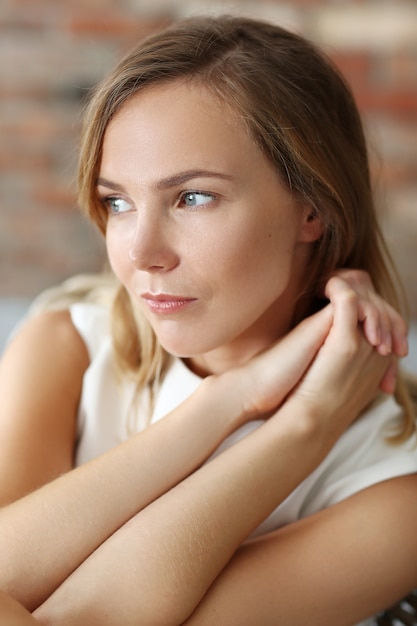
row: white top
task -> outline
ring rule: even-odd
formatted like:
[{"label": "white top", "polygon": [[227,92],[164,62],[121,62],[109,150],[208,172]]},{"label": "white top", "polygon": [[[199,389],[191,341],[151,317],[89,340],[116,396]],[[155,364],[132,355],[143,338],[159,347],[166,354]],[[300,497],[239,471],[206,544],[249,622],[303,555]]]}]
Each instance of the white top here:
[{"label": "white top", "polygon": [[[136,385],[131,381],[121,380],[115,372],[106,310],[93,304],[79,303],[70,308],[72,321],[86,344],[91,358],[91,362],[84,376],[78,419],[78,439],[76,453],[76,464],[80,465],[110,449],[128,438],[131,434],[144,428],[148,422],[153,423],[164,417],[195,390],[201,382],[200,378],[188,369],[181,359],[174,358],[156,396],[153,415],[149,418],[149,395],[147,391],[142,392],[134,403]],[[416,436],[400,446],[387,444],[385,437],[401,418],[401,409],[391,396],[382,396],[368,411],[345,432],[318,468],[305,480],[296,489],[257,530],[256,534],[262,534],[328,507],[369,486],[390,478],[417,472],[417,457]],[[264,420],[256,420],[246,424],[229,436],[219,447],[213,456],[223,451],[261,425]]]},{"label": "white top", "polygon": [[[135,401],[135,383],[117,378],[113,364],[108,311],[94,304],[80,303],[70,307],[72,321],[86,344],[92,361],[85,373],[78,417],[78,441],[76,451],[76,465],[82,464],[124,441],[132,434],[161,419],[193,392],[201,382],[200,378],[188,369],[181,359],[174,358],[155,398],[154,411],[149,421],[149,395],[147,391],[142,392]],[[251,537],[266,533],[330,506],[367,487],[390,478],[417,472],[417,455],[416,436],[400,446],[389,445],[384,438],[401,418],[401,409],[391,396],[382,396],[344,433],[319,467],[293,491],[255,531]],[[256,420],[246,424],[224,440],[213,456],[226,449],[261,425],[264,420]],[[361,626],[375,623],[367,620]]]}]

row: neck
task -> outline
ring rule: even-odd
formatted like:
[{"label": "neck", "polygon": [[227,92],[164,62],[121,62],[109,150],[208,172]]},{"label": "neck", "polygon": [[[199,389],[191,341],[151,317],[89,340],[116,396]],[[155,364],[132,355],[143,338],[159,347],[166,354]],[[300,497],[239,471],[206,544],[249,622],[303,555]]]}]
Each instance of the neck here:
[{"label": "neck", "polygon": [[267,349],[281,337],[287,333],[292,326],[293,307],[285,312],[277,310],[277,306],[273,306],[252,326],[240,335],[229,342],[209,352],[184,359],[184,361],[193,372],[202,377],[213,374],[217,375],[243,365],[257,354]]}]

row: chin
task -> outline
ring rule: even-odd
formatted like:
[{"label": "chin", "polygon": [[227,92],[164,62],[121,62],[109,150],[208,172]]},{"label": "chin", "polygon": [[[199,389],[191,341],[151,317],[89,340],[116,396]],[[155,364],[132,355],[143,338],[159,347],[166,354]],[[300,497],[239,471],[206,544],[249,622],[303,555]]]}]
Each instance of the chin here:
[{"label": "chin", "polygon": [[210,342],[206,340],[201,342],[201,335],[197,338],[187,337],[181,336],[169,337],[157,335],[158,340],[165,351],[175,357],[182,358],[194,358],[211,351],[219,347],[219,344],[214,341]]},{"label": "chin", "polygon": [[203,353],[195,348],[193,349],[183,345],[179,345],[179,342],[174,345],[169,342],[165,342],[159,341],[164,350],[172,356],[178,358],[189,359],[194,358]]}]

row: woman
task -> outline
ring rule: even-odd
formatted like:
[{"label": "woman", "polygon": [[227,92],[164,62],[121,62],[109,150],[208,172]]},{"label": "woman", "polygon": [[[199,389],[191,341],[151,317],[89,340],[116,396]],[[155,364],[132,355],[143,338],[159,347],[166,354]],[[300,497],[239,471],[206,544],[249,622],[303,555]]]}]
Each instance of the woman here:
[{"label": "woman", "polygon": [[[363,132],[350,92],[333,67],[306,40],[277,27],[248,19],[226,18],[187,20],[141,43],[96,90],[88,109],[80,163],[80,198],[83,207],[105,234],[109,257],[117,282],[110,331],[108,307],[86,302],[33,317],[14,339],[4,359],[2,373],[2,428],[8,444],[2,472],[4,503],[0,518],[2,607],[23,624],[185,624],[356,624],[395,602],[417,583],[417,568],[408,555],[417,548],[415,424],[406,391],[397,376],[394,356],[406,354],[403,322],[393,310],[398,306],[375,219]],[[367,270],[379,295],[375,294],[363,271]],[[392,399],[395,385],[399,404]]]}]

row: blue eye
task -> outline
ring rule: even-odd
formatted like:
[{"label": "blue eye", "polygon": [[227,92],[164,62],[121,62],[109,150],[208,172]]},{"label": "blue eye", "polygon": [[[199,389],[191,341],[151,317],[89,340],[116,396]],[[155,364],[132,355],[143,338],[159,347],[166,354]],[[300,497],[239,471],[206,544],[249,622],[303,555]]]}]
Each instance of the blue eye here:
[{"label": "blue eye", "polygon": [[111,215],[114,215],[124,213],[129,211],[133,208],[127,201],[122,198],[118,197],[108,197],[103,200],[103,202]]},{"label": "blue eye", "polygon": [[197,191],[190,191],[182,194],[180,198],[180,206],[184,205],[191,208],[196,207],[203,206],[208,204],[214,200],[214,196],[209,193]]}]

